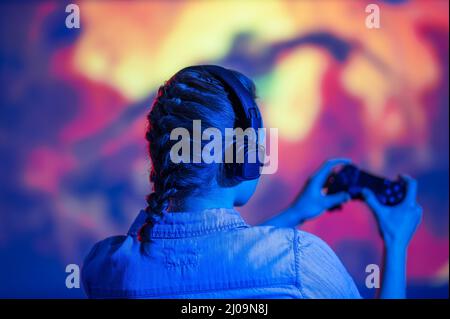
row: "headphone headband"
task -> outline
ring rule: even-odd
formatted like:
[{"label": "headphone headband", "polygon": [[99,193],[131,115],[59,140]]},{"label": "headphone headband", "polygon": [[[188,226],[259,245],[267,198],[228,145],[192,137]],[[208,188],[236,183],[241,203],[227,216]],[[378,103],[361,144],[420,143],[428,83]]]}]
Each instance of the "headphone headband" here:
[{"label": "headphone headband", "polygon": [[206,70],[211,74],[217,79],[223,83],[231,94],[235,96],[235,99],[238,104],[238,108],[240,105],[240,113],[243,113],[245,116],[247,127],[252,127],[257,132],[258,129],[262,127],[262,119],[260,114],[259,109],[250,93],[232,71],[216,65],[205,65],[200,67]]},{"label": "headphone headband", "polygon": [[254,98],[232,71],[217,65],[199,65],[186,68],[182,70],[195,69],[203,69],[209,73],[223,84],[231,96],[233,107],[237,115],[243,115],[246,126],[244,129],[249,127],[253,128],[257,132],[258,129],[262,127],[262,118],[257,105],[254,100]]}]

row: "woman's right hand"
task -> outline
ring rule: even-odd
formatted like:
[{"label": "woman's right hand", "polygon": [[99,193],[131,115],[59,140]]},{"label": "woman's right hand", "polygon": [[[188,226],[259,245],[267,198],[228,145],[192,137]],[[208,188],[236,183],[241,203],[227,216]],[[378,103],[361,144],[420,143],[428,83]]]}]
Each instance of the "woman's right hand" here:
[{"label": "woman's right hand", "polygon": [[383,205],[378,201],[373,192],[368,189],[363,189],[363,195],[366,202],[372,211],[376,218],[381,236],[382,236],[387,250],[393,246],[400,248],[406,249],[409,243],[422,219],[422,207],[416,202],[417,192],[417,181],[408,176],[401,176],[407,182],[407,193],[405,198],[401,204],[392,207]]}]

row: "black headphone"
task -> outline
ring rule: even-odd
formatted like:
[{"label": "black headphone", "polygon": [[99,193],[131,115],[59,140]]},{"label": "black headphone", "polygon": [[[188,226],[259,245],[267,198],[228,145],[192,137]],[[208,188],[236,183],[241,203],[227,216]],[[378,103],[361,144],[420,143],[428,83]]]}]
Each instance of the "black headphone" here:
[{"label": "black headphone", "polygon": [[[242,129],[252,128],[256,135],[256,148],[254,151],[256,152],[255,161],[249,161],[249,150],[248,139],[243,145],[237,146],[235,140],[231,146],[236,152],[232,151],[235,157],[232,164],[225,163],[225,167],[228,175],[238,181],[252,180],[260,177],[261,173],[261,169],[264,164],[261,161],[259,154],[261,150],[261,146],[259,142],[258,129],[263,127],[261,114],[257,105],[253,97],[246,87],[241,82],[233,72],[225,68],[215,65],[201,65],[197,66],[185,68],[203,69],[223,84],[229,95],[236,117],[244,127]],[[236,158],[237,152],[243,152],[243,163],[238,163]]]}]

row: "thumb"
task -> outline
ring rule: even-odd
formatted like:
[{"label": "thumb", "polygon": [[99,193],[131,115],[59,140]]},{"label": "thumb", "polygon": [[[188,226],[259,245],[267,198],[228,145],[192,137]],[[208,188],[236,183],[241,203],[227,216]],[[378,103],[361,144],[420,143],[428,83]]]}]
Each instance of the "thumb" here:
[{"label": "thumb", "polygon": [[325,201],[327,206],[327,208],[329,208],[340,205],[350,200],[351,198],[349,194],[345,192],[339,192],[341,193],[331,194],[333,195],[328,195],[325,197]]}]

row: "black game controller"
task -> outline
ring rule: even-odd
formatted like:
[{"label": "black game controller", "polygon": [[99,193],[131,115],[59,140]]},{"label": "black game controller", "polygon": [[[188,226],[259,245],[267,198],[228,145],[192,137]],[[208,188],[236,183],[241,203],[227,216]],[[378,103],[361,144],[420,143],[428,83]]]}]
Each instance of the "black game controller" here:
[{"label": "black game controller", "polygon": [[[380,203],[387,206],[394,206],[402,202],[406,195],[407,187],[405,180],[400,177],[394,181],[375,176],[359,169],[353,165],[349,164],[344,166],[338,171],[330,174],[325,185],[326,190],[326,194],[333,194],[345,191],[350,195],[352,199],[363,199],[362,192],[362,188],[368,188],[373,192]],[[341,206],[337,206],[330,209],[333,210]]]}]

